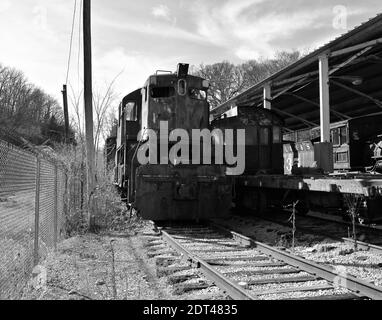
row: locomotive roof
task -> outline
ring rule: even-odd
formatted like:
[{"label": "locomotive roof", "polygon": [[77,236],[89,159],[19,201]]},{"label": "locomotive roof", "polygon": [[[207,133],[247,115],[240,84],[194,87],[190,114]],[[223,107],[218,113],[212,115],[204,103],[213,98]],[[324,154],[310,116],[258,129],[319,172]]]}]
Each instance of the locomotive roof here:
[{"label": "locomotive roof", "polygon": [[284,122],[282,118],[275,112],[267,109],[257,107],[247,106],[238,106],[236,111],[238,111],[236,116],[219,119],[214,120],[213,122],[222,124],[226,123],[229,124],[233,122],[238,122],[244,125],[272,126],[273,125],[279,126],[283,126]]},{"label": "locomotive roof", "polygon": [[[314,51],[296,62],[256,84],[252,87],[219,106],[211,111],[214,116],[221,114],[239,104],[246,104],[254,106],[263,106],[263,85],[270,83],[272,87],[272,104],[272,109],[285,119],[286,128],[290,131],[316,127],[320,125],[319,91],[318,74],[318,56],[325,54],[333,54],[330,58],[330,68],[338,67],[337,71],[331,76],[330,97],[331,107],[331,122],[336,122],[382,112],[382,91],[380,87],[382,80],[382,13]],[[349,80],[355,77],[362,80],[358,83]]]},{"label": "locomotive roof", "polygon": [[132,100],[136,100],[140,97],[141,93],[141,88],[138,89],[130,93],[124,97],[122,101],[123,105],[125,105],[126,101]]}]

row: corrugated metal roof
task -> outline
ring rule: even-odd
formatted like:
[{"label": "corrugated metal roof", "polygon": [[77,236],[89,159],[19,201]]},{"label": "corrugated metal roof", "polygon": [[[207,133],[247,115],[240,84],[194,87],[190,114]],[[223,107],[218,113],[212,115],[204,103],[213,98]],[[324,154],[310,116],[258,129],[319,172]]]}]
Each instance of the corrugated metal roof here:
[{"label": "corrugated metal roof", "polygon": [[[305,127],[307,122],[319,123],[318,92],[318,57],[323,54],[332,52],[382,37],[382,14],[379,14],[310,53],[296,62],[274,74],[211,111],[214,115],[218,115],[240,103],[257,105],[262,103],[262,92],[264,84],[273,83],[273,88],[279,92],[294,83],[276,85],[282,80],[300,76],[308,72],[312,74],[300,87],[296,86],[299,90],[282,95],[272,102],[272,107],[286,118],[286,124],[288,128],[293,130]],[[375,102],[364,95],[370,95],[377,101],[382,98],[382,92],[377,84],[382,82],[382,45],[378,44],[358,59],[336,73],[336,76],[356,76],[362,78],[362,84],[354,87],[350,82],[339,81],[331,86],[331,96],[332,122],[348,118],[377,112],[382,110]],[[329,59],[331,66],[340,64],[356,53],[356,52]],[[357,94],[354,90],[360,91],[363,95]],[[293,116],[302,118],[308,122],[300,120]],[[344,85],[350,89],[339,86]]]}]

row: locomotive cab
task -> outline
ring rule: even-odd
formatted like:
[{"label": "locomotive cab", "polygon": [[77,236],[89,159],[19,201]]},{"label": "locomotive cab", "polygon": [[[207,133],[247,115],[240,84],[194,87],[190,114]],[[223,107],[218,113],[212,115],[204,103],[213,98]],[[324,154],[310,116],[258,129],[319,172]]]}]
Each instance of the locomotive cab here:
[{"label": "locomotive cab", "polygon": [[169,131],[176,129],[185,129],[190,135],[192,129],[201,129],[208,128],[209,122],[209,105],[207,101],[207,91],[209,87],[209,82],[199,77],[193,76],[188,74],[188,65],[179,64],[177,73],[165,74],[159,74],[159,71],[154,75],[150,76],[141,91],[142,97],[142,118],[141,129],[143,134],[142,139],[145,140],[148,134],[144,134],[144,129],[151,129],[158,133],[160,128],[160,122],[167,122]]},{"label": "locomotive cab", "polygon": [[[142,89],[137,90],[125,97],[120,108],[119,139],[117,143],[118,149],[116,160],[118,164],[118,171],[117,178],[119,186],[126,192],[127,202],[138,210],[142,218],[154,220],[199,220],[226,216],[229,212],[231,205],[231,182],[225,175],[225,167],[220,165],[186,163],[173,161],[179,155],[169,152],[178,142],[170,138],[174,130],[191,136],[194,129],[201,130],[209,128],[209,106],[207,99],[208,81],[188,74],[188,64],[179,64],[177,73],[164,73],[159,71],[154,75],[149,77]],[[149,145],[149,161],[145,163],[140,160],[148,153],[143,150]],[[151,145],[155,145],[156,149],[150,150]],[[157,139],[152,142],[152,135]]]},{"label": "locomotive cab", "polygon": [[134,171],[133,154],[137,145],[137,139],[141,121],[141,99],[140,90],[136,90],[123,98],[123,99],[119,106],[118,128],[117,133],[117,148],[116,152],[114,182],[122,192],[124,198],[128,201],[131,196],[132,192],[131,190],[133,186],[129,186],[132,174],[131,171]]}]

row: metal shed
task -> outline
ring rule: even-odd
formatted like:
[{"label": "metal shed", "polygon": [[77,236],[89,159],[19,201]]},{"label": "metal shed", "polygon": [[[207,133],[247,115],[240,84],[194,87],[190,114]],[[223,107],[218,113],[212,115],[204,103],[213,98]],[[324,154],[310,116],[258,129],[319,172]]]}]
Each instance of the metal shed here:
[{"label": "metal shed", "polygon": [[217,116],[226,112],[238,105],[262,106],[278,113],[285,119],[285,132],[321,126],[321,143],[330,142],[330,123],[376,113],[382,113],[382,13],[375,17],[323,46],[291,65],[274,74],[216,108],[211,111],[212,115]]}]

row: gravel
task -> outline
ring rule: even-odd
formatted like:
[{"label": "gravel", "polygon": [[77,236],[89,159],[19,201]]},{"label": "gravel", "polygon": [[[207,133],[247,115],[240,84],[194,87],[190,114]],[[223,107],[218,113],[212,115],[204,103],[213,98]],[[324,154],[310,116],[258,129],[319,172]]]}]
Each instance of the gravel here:
[{"label": "gravel", "polygon": [[[366,251],[361,251],[353,252],[353,245],[343,243],[326,237],[303,234],[297,237],[295,244],[294,252],[300,256],[312,261],[333,266],[340,273],[349,274],[360,279],[370,282],[377,286],[382,286],[382,254]],[[237,230],[243,234],[270,245],[278,245],[282,244],[284,235],[291,235],[291,228],[279,225],[279,224],[257,219],[250,220],[248,217],[245,223],[236,221],[238,220],[233,218],[227,221],[217,221],[226,225],[235,230]],[[283,245],[290,246],[290,242]]]},{"label": "gravel", "polygon": [[328,283],[326,280],[318,280],[314,281],[300,282],[284,283],[274,284],[254,285],[249,288],[253,291],[261,293],[270,290],[275,290],[287,288],[298,288],[310,286],[315,286],[324,285]]},{"label": "gravel", "polygon": [[347,293],[347,290],[343,289],[334,289],[330,290],[324,290],[301,292],[291,292],[279,294],[261,295],[257,297],[260,300],[276,300],[291,299],[302,298],[315,297],[329,295],[338,295],[342,294]]}]

